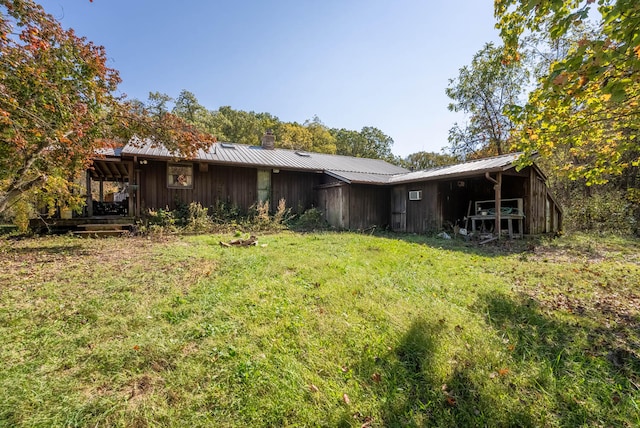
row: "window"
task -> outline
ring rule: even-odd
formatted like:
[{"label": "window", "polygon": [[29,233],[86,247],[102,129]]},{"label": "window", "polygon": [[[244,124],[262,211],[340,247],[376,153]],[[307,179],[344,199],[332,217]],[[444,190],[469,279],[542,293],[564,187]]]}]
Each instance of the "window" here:
[{"label": "window", "polygon": [[183,189],[191,189],[193,186],[193,166],[190,164],[168,164],[167,169],[167,184],[168,188]]}]

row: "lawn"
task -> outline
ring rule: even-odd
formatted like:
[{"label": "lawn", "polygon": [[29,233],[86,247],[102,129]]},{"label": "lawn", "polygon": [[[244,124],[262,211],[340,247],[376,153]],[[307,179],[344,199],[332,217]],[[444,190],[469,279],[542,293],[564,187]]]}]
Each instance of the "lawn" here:
[{"label": "lawn", "polygon": [[153,238],[81,239],[64,236],[0,241],[0,427],[48,426],[216,426],[343,426],[347,427],[414,426],[639,426],[640,418],[640,240],[580,235],[553,240],[512,242],[487,247],[410,235],[367,235],[350,233],[282,234],[259,236],[259,246],[243,248],[219,246],[233,237],[211,235]]}]

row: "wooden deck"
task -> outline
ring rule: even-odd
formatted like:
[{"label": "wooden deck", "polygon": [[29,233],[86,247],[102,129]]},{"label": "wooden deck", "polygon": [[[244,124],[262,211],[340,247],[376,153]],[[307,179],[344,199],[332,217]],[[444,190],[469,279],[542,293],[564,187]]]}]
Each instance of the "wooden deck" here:
[{"label": "wooden deck", "polygon": [[[119,230],[119,234],[124,233],[121,231],[130,231],[135,223],[135,217],[114,216],[95,216],[93,217],[78,217],[69,219],[53,218],[39,218],[30,220],[30,229],[37,233],[44,233],[61,234],[71,232],[91,231],[96,232],[97,228],[102,228],[102,231],[109,230]],[[112,227],[104,228],[109,225]]]}]

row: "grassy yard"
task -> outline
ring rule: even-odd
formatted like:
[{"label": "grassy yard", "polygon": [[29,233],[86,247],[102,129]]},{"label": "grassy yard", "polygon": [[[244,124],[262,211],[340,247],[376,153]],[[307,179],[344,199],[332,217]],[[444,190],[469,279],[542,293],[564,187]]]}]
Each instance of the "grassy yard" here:
[{"label": "grassy yard", "polygon": [[176,426],[343,426],[347,427],[414,426],[639,426],[640,418],[640,240],[576,236],[541,242],[508,243],[500,247],[479,248],[465,243],[399,235],[372,236],[348,233],[294,234],[261,235],[258,247],[224,248],[217,243],[232,236],[193,236],[158,239],[139,238],[84,240],[64,236],[0,241],[0,426]]}]

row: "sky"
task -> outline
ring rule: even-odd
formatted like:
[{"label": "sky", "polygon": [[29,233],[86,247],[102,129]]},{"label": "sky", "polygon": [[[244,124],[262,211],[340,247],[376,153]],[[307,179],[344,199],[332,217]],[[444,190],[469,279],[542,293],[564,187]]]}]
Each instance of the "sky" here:
[{"label": "sky", "polygon": [[394,139],[393,153],[403,157],[419,151],[440,152],[447,144],[448,131],[456,121],[464,122],[465,116],[447,111],[449,100],[445,93],[450,79],[457,77],[460,68],[470,63],[473,56],[487,42],[499,42],[491,0],[231,0],[187,0],[181,1],[145,0],[36,0],[63,25],[106,49],[110,67],[117,69],[122,79],[119,90],[130,98],[146,100],[150,91],[165,93],[175,98],[184,89],[194,93],[200,103],[212,111],[226,105],[239,110],[270,113],[283,121],[301,123],[316,116],[328,127],[358,130],[365,126],[376,127]]}]

